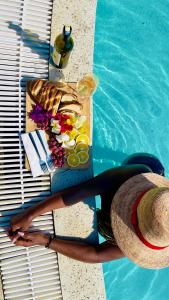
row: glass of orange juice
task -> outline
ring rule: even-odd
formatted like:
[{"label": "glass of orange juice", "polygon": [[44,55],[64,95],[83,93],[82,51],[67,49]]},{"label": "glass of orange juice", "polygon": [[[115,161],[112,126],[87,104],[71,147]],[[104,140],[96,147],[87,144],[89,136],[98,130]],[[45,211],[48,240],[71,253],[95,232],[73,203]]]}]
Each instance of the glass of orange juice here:
[{"label": "glass of orange juice", "polygon": [[99,83],[99,81],[98,77],[94,74],[86,74],[83,78],[78,81],[77,84],[76,89],[79,96],[83,98],[88,97],[92,95],[96,89]]}]

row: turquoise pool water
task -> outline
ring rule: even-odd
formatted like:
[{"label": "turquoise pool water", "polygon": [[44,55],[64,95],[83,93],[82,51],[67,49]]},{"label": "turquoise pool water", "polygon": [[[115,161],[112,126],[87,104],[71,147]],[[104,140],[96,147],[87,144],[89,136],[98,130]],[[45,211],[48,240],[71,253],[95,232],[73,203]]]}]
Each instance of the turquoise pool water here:
[{"label": "turquoise pool water", "polygon": [[[147,152],[157,155],[165,167],[167,177],[169,177],[169,77],[169,1],[145,0],[138,1],[130,0],[98,0],[95,39],[94,64],[94,72],[100,77],[100,84],[98,90],[94,96],[94,171],[96,175],[105,169],[118,165],[130,154],[138,152]],[[103,264],[107,298],[107,300],[169,300],[169,268],[158,270],[146,270],[138,267],[127,259]]]}]

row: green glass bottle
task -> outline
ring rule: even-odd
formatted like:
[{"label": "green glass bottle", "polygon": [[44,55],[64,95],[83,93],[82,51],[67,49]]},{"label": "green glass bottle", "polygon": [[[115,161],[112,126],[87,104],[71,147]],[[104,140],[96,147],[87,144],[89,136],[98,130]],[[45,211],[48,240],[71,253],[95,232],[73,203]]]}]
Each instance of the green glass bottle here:
[{"label": "green glass bottle", "polygon": [[63,69],[67,66],[71,51],[72,51],[74,44],[72,37],[71,38],[72,27],[70,26],[65,25],[63,28],[63,33],[57,36],[54,43],[53,58],[52,56],[54,64],[57,68]]}]

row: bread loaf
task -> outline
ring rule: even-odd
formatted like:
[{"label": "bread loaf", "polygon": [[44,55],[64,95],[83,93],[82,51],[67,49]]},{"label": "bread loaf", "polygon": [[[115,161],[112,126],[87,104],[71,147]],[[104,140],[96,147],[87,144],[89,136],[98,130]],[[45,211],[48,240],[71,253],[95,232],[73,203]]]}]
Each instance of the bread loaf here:
[{"label": "bread loaf", "polygon": [[28,91],[32,99],[37,103],[41,104],[44,109],[48,111],[52,111],[52,114],[55,115],[58,111],[61,113],[69,112],[70,113],[81,114],[83,106],[79,102],[75,93],[75,90],[73,93],[68,92],[65,89],[64,91],[65,87],[63,84],[53,83],[46,80],[33,80],[35,81],[30,81],[28,84]]},{"label": "bread loaf", "polygon": [[54,83],[44,80],[33,80],[35,81],[30,81],[28,85],[28,90],[30,95],[36,103],[37,103],[41,104],[44,109],[48,111],[52,111],[52,113],[53,115],[57,113],[60,102],[62,97],[65,93],[63,90],[58,89]]}]

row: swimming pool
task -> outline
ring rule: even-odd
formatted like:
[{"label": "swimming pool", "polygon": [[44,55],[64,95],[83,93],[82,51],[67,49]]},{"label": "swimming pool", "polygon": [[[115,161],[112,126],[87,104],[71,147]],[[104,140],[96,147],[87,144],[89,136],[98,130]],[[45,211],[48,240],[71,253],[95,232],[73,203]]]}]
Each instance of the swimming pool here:
[{"label": "swimming pool", "polygon": [[[94,58],[94,72],[100,77],[100,84],[98,90],[94,96],[94,136],[93,147],[94,171],[96,175],[105,169],[119,165],[130,154],[138,152],[148,152],[157,155],[165,167],[165,174],[169,178],[169,124],[168,120],[169,110],[169,64],[168,60],[169,46],[168,42],[169,38],[169,1],[145,0],[140,1],[128,0],[98,0],[96,23]],[[168,282],[169,268],[158,270],[146,270],[138,267],[126,258],[118,261],[103,264],[107,300],[160,300],[169,300],[169,286]]]}]

